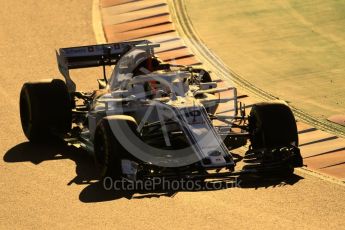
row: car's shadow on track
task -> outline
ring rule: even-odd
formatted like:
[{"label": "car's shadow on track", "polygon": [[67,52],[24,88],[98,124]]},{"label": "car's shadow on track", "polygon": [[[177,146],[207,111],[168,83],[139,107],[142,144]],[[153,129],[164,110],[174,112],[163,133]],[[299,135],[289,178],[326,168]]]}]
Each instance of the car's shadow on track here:
[{"label": "car's shadow on track", "polygon": [[207,181],[200,186],[177,189],[164,189],[156,187],[155,189],[117,190],[113,188],[105,189],[103,181],[99,180],[98,173],[95,169],[93,158],[86,153],[85,151],[62,143],[36,144],[26,142],[17,145],[7,151],[3,158],[4,161],[9,163],[30,162],[34,164],[38,164],[44,161],[64,159],[69,159],[74,161],[76,165],[76,173],[75,177],[71,179],[67,186],[74,183],[80,185],[87,185],[82,190],[79,196],[80,201],[86,203],[112,201],[123,198],[129,199],[134,199],[155,198],[164,196],[167,197],[174,197],[177,193],[188,192],[196,192],[220,190],[235,188],[273,188],[279,186],[290,186],[296,183],[303,178],[295,174],[286,178],[264,178],[257,175],[244,175],[217,180]]},{"label": "car's shadow on track", "polygon": [[74,161],[76,165],[76,173],[75,177],[70,180],[66,185],[77,184],[89,184],[90,182],[98,179],[97,174],[95,170],[93,159],[87,152],[81,149],[71,146],[69,146],[62,142],[57,141],[49,143],[41,144],[35,144],[28,142],[24,142],[13,147],[6,152],[3,158],[4,162],[11,163],[30,162],[37,165],[45,161],[69,159]]},{"label": "car's shadow on track", "polygon": [[162,197],[174,197],[176,194],[186,192],[200,192],[222,190],[234,188],[252,189],[263,188],[271,188],[285,186],[290,186],[296,183],[303,178],[295,174],[286,178],[261,178],[255,175],[248,175],[237,177],[232,177],[224,179],[209,181],[202,185],[202,188],[192,189],[165,189],[157,188],[153,190],[124,190],[106,189],[102,181],[92,183],[82,190],[79,197],[81,201],[86,203],[99,202],[114,200],[122,198],[131,199],[157,198]]}]

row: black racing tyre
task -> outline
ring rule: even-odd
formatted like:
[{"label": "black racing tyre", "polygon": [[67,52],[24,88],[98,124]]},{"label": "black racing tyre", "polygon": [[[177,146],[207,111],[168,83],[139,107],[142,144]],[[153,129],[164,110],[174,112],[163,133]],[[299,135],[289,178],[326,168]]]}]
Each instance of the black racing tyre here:
[{"label": "black racing tyre", "polygon": [[207,83],[212,82],[212,80],[211,76],[209,72],[203,69],[199,68],[195,68],[194,70],[193,68],[193,72],[198,73],[196,74],[201,75],[200,78],[201,76],[200,82],[203,83]]},{"label": "black racing tyre", "polygon": [[123,115],[115,115],[103,118],[97,125],[94,137],[94,142],[95,162],[97,166],[100,173],[101,178],[110,177],[114,179],[121,179],[123,175],[122,176],[121,161],[123,159],[134,159],[121,144],[114,135],[113,130],[117,131],[113,129],[112,130],[111,125],[117,125],[117,127],[129,128],[132,132],[136,132],[137,127],[137,123],[131,116]]},{"label": "black racing tyre", "polygon": [[298,133],[295,119],[293,114],[291,110],[287,104],[283,102],[277,101],[272,102],[267,102],[255,104],[252,108],[249,118],[249,128],[251,136],[250,141],[253,149],[268,148],[272,148],[284,146],[288,146],[292,144],[298,147]]},{"label": "black racing tyre", "polygon": [[71,128],[72,119],[71,110],[71,99],[66,86],[65,82],[59,79],[50,79],[36,82],[29,82],[24,84],[21,90],[20,97],[20,113],[22,128],[25,135],[31,142],[42,142],[53,139],[57,136],[62,136],[69,132]]},{"label": "black racing tyre", "polygon": [[203,83],[207,83],[212,82],[212,79],[209,73],[210,72],[204,71],[202,76],[201,79],[202,84]]}]

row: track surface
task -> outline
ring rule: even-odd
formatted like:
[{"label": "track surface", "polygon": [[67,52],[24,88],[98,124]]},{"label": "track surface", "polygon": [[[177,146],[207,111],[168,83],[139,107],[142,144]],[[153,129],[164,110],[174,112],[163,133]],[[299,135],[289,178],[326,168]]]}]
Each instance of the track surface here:
[{"label": "track surface", "polygon": [[[33,146],[28,144],[21,131],[19,117],[18,98],[21,85],[25,82],[59,75],[56,66],[54,48],[95,43],[91,23],[91,1],[77,1],[51,2],[36,0],[34,1],[1,1],[2,8],[0,32],[0,58],[1,74],[0,147],[3,159],[0,163],[0,228],[20,227],[25,228],[49,227],[54,228],[75,228],[100,226],[114,229],[176,229],[189,228],[193,229],[238,228],[260,228],[264,227],[285,228],[342,228],[345,223],[344,213],[345,207],[344,197],[345,187],[307,175],[299,174],[282,183],[275,180],[266,180],[260,183],[253,180],[243,180],[240,184],[241,188],[232,188],[213,191],[189,192],[179,192],[173,195],[162,193],[148,193],[104,192],[99,184],[91,182],[97,177],[93,172],[92,160],[81,151],[66,147],[54,146]],[[97,72],[87,71],[87,77],[77,70],[75,74],[83,89],[95,87],[95,80]]]}]

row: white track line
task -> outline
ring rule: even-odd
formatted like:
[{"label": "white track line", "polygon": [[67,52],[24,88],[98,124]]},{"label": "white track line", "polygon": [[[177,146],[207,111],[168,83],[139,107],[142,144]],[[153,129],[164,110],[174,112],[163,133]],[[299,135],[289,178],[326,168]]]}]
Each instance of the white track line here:
[{"label": "white track line", "polygon": [[103,28],[102,21],[101,13],[100,8],[100,0],[93,0],[92,7],[92,22],[93,30],[95,35],[96,41],[98,44],[102,44],[106,43],[106,40]]}]

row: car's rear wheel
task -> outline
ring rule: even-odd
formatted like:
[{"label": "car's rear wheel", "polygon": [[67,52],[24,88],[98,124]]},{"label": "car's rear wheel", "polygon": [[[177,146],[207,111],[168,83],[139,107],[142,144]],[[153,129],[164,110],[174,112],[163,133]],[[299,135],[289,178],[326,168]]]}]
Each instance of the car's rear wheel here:
[{"label": "car's rear wheel", "polygon": [[207,83],[212,82],[212,80],[211,76],[209,72],[201,68],[194,68],[193,71],[194,73],[198,74],[199,79],[200,77],[200,82],[203,83]]},{"label": "car's rear wheel", "polygon": [[123,175],[122,173],[121,162],[122,159],[131,159],[131,156],[123,145],[119,141],[113,133],[117,131],[114,127],[119,127],[125,131],[124,129],[127,129],[132,132],[136,132],[137,125],[136,121],[132,117],[125,115],[114,115],[107,117],[103,118],[98,124],[95,133],[94,139],[94,143],[95,161],[100,173],[101,178],[110,177],[114,179],[121,179]]},{"label": "car's rear wheel", "polygon": [[24,84],[21,90],[20,97],[20,113],[22,128],[25,135],[31,142],[41,142],[53,139],[57,136],[62,136],[71,130],[71,100],[65,82],[59,79],[51,79],[49,80],[44,80],[36,82],[29,82]]}]

